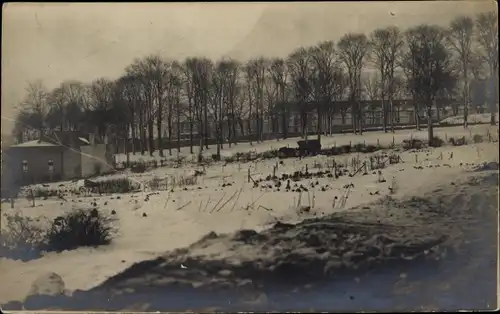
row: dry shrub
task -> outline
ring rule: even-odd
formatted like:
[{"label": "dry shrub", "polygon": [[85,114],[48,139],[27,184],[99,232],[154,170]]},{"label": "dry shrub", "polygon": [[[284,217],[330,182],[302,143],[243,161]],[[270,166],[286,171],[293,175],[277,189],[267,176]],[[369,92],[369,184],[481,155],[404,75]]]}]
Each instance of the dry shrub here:
[{"label": "dry shrub", "polygon": [[211,156],[212,160],[216,162],[221,160],[221,155],[219,154],[212,154]]},{"label": "dry shrub", "polygon": [[101,180],[96,182],[99,186],[101,193],[109,194],[118,193],[128,193],[135,190],[139,189],[139,184],[132,181],[127,178],[110,178],[112,179]]},{"label": "dry shrub", "polygon": [[401,158],[400,155],[392,153],[393,154],[389,155],[389,164],[397,164],[401,162]]},{"label": "dry shrub", "polygon": [[139,161],[137,162],[132,162],[130,168],[130,170],[134,173],[144,173],[147,169],[146,165],[144,161]]},{"label": "dry shrub", "polygon": [[370,167],[371,170],[383,169],[386,167],[385,160],[385,156],[381,155],[375,155],[369,157]]},{"label": "dry shrub", "polygon": [[54,189],[43,187],[37,187],[39,186],[32,188],[31,190],[33,194],[29,191],[26,191],[26,195],[29,199],[32,195],[36,198],[43,198],[54,197],[59,195],[59,191],[58,189]]},{"label": "dry shrub", "polygon": [[2,226],[0,237],[0,257],[4,257],[14,259],[19,259],[24,261],[39,257],[40,255],[40,246],[44,243],[46,232],[39,221],[41,219],[23,216],[18,213],[13,214],[4,214],[5,222]]},{"label": "dry shrub", "polygon": [[483,141],[483,136],[479,134],[475,134],[473,137],[473,142],[476,143],[482,143]]},{"label": "dry shrub", "polygon": [[369,144],[365,146],[363,152],[366,153],[372,153],[379,150],[381,148],[375,145],[374,145]]},{"label": "dry shrub", "polygon": [[270,150],[262,153],[261,158],[266,159],[270,159],[277,158],[278,156],[278,150]]},{"label": "dry shrub", "polygon": [[431,147],[439,147],[443,146],[445,142],[440,137],[436,136],[435,135],[432,139],[431,143],[430,144]]},{"label": "dry shrub", "polygon": [[[109,244],[112,240],[117,230],[114,225],[115,219],[111,216],[105,215],[95,209],[79,209],[58,217],[51,222],[44,219],[23,216],[18,213],[10,215],[4,215],[6,223],[2,228],[2,232],[0,236],[0,256],[13,259],[28,260],[40,257],[42,252],[60,251],[76,249],[80,247],[97,246]],[[42,219],[48,223],[48,228],[41,223]]]},{"label": "dry shrub", "polygon": [[160,178],[155,176],[150,180],[149,180],[147,184],[150,188],[153,191],[157,191],[161,190],[162,191],[167,190],[167,179],[165,178]]},{"label": "dry shrub", "polygon": [[178,181],[178,185],[181,187],[188,186],[196,185],[197,183],[197,176],[181,176]]},{"label": "dry shrub", "polygon": [[449,139],[449,143],[450,143],[454,146],[461,146],[466,145],[466,141],[465,136],[464,136],[460,138],[456,138],[450,137]]},{"label": "dry shrub", "polygon": [[351,145],[342,145],[341,147],[340,145],[340,150],[339,154],[349,154],[351,151]]},{"label": "dry shrub", "polygon": [[412,149],[422,149],[424,146],[424,144],[422,140],[418,139],[405,139],[404,141],[403,139],[402,147],[407,150]]},{"label": "dry shrub", "polygon": [[353,146],[354,152],[363,152],[364,150],[365,144],[363,143],[358,143]]},{"label": "dry shrub", "polygon": [[45,251],[54,251],[58,252],[66,250],[70,250],[82,247],[93,247],[110,244],[117,230],[114,225],[115,220],[112,216],[106,215],[94,208],[95,209],[79,209],[54,219],[46,235],[46,240]]}]

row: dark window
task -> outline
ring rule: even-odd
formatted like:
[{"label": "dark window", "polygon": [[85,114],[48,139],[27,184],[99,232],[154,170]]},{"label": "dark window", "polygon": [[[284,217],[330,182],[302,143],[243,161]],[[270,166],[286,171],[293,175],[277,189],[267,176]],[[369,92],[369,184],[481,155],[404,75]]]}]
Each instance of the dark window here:
[{"label": "dark window", "polygon": [[27,160],[23,160],[22,163],[22,168],[24,172],[27,172],[28,170],[28,164]]},{"label": "dark window", "polygon": [[53,160],[49,160],[48,163],[48,165],[49,171],[53,171],[54,169],[54,162]]}]

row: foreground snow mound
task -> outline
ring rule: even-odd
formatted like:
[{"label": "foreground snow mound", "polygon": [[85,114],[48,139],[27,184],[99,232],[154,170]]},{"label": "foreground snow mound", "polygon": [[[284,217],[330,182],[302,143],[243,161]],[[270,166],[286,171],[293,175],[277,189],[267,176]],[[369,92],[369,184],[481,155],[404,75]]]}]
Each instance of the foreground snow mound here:
[{"label": "foreground snow mound", "polygon": [[[491,221],[497,189],[498,171],[490,172],[471,172],[467,178],[442,185],[430,194],[398,201],[388,197],[368,207],[358,208],[324,217],[305,220],[297,224],[277,223],[272,227],[259,233],[253,230],[240,230],[234,233],[221,235],[211,232],[188,247],[170,252],[159,258],[138,263],[89,291],[74,291],[71,297],[61,296],[42,302],[43,306],[32,305],[25,309],[106,310],[174,310],[223,308],[227,310],[247,308],[260,309],[257,305],[242,305],[249,296],[262,303],[262,310],[269,306],[261,295],[270,295],[281,289],[290,292],[297,288],[312,284],[320,286],[329,282],[341,282],[344,277],[352,278],[363,275],[367,269],[381,271],[390,269],[402,272],[411,271],[410,265],[438,269],[439,260],[451,255],[466,253],[469,257],[467,243],[486,221]],[[455,277],[464,267],[450,269]],[[233,300],[230,305],[226,300]]]},{"label": "foreground snow mound", "polygon": [[[261,233],[251,230],[241,230],[231,235],[218,235],[213,232],[188,248],[175,251],[156,260],[139,263],[104,283],[101,287],[115,289],[127,288],[135,285],[162,286],[169,284],[191,285],[198,288],[219,289],[243,287],[248,284],[260,286],[269,283],[297,284],[320,280],[330,276],[370,267],[385,260],[410,260],[425,256],[430,258],[441,253],[438,246],[448,238],[444,235],[411,227],[354,222],[338,217],[308,220],[296,225],[278,223],[272,228]],[[162,274],[159,278],[152,274]]]},{"label": "foreground snow mound", "polygon": [[415,197],[402,202],[387,198],[367,208],[355,208],[346,213],[339,213],[325,217],[305,220],[295,225],[278,222],[272,227],[259,233],[253,230],[240,230],[232,234],[217,235],[213,231],[189,247],[170,252],[160,258],[135,264],[120,274],[107,280],[97,288],[118,292],[130,289],[140,291],[145,288],[174,286],[207,290],[231,289],[249,287],[263,287],[270,284],[302,285],[309,282],[315,282],[335,277],[344,276],[380,265],[398,263],[434,261],[444,257],[448,248],[457,249],[460,243],[456,240],[462,235],[460,226],[474,218],[467,206],[470,197],[462,192],[442,193],[458,186],[454,184],[437,190],[433,197]]},{"label": "foreground snow mound", "polygon": [[499,170],[499,163],[497,162],[488,162],[484,163],[475,167],[474,170],[478,172],[485,171],[490,171]]}]

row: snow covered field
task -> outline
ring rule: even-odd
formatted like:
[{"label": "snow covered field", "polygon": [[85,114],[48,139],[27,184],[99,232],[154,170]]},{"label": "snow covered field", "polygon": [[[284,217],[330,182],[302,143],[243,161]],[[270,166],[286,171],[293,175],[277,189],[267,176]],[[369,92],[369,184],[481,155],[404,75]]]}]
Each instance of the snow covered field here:
[{"label": "snow covered field", "polygon": [[[331,169],[333,159],[352,173],[355,167],[350,166],[353,159],[363,162],[370,156],[382,153],[308,157],[303,159],[262,160],[249,163],[215,164],[205,169],[206,173],[193,185],[158,192],[146,197],[148,191],[127,194],[69,198],[67,203],[51,198],[37,201],[37,207],[31,207],[29,201],[22,199],[17,201],[13,210],[2,204],[2,214],[19,212],[23,215],[56,217],[75,208],[87,206],[95,200],[100,210],[107,212],[116,211],[120,233],[111,245],[94,249],[85,248],[59,253],[49,253],[40,258],[26,262],[0,259],[1,280],[10,284],[0,287],[0,304],[24,299],[35,279],[46,273],[55,272],[63,278],[67,291],[104,289],[116,293],[135,289],[136,295],[127,297],[136,300],[120,309],[139,304],[149,309],[159,309],[145,306],[150,301],[137,299],[140,294],[167,284],[167,279],[193,286],[207,286],[210,278],[224,281],[221,274],[215,275],[201,269],[202,261],[217,261],[235,264],[271,261],[267,268],[275,267],[279,257],[294,248],[297,255],[325,254],[321,259],[322,271],[338,252],[330,249],[315,250],[301,242],[294,242],[289,239],[318,232],[318,237],[326,239],[346,224],[351,229],[361,229],[368,223],[378,225],[363,237],[352,239],[353,243],[364,243],[376,236],[380,228],[386,227],[382,233],[406,244],[405,249],[409,256],[419,255],[407,248],[412,245],[418,247],[440,242],[441,236],[453,235],[450,246],[462,235],[463,229],[452,229],[455,220],[439,220],[441,216],[431,211],[421,213],[403,208],[422,205],[405,203],[415,197],[449,197],[450,182],[459,185],[478,165],[488,162],[495,162],[498,171],[498,143],[487,142],[487,134],[498,140],[498,127],[472,126],[467,130],[462,127],[435,129],[435,134],[443,139],[465,136],[470,142],[474,135],[482,135],[486,142],[461,146],[448,146],[418,151],[391,151],[401,157],[402,163],[390,165],[380,171],[370,170],[366,175],[342,176],[337,179],[324,175],[292,182],[291,189],[302,191],[285,191],[286,179],[279,188],[274,183],[264,180],[254,187],[254,182],[271,175],[277,163],[276,176],[280,176],[298,171],[314,173]],[[398,145],[405,139],[413,138],[426,139],[427,132],[411,130],[393,133],[371,132],[364,135],[338,135],[321,139],[324,147],[359,143],[388,145],[393,142]],[[192,164],[182,168],[158,168],[142,174],[117,174],[112,176],[126,176],[135,181],[149,184],[152,178],[179,178],[198,168]],[[224,156],[254,150],[260,152],[288,145],[295,146],[298,139],[289,139],[284,141],[272,141],[252,145],[245,143],[223,151]],[[234,242],[236,235],[224,236],[220,234],[236,232],[242,228],[262,232],[262,238],[250,232],[257,244]],[[337,227],[327,233],[324,229],[299,224],[306,219],[313,219],[315,224],[324,220]],[[161,257],[157,264],[143,269],[124,271],[136,263]],[[245,286],[244,278],[250,280],[251,274],[237,274],[234,279],[238,286]],[[285,225],[284,230],[278,232],[275,225],[278,221],[284,224],[299,223],[295,229]],[[447,218],[463,221],[463,217],[450,211],[442,214]],[[466,194],[461,197],[464,204],[474,201]],[[346,222],[332,220],[332,214],[340,215]],[[188,309],[180,305],[162,310]],[[86,309],[93,306],[88,303],[74,309]],[[216,232],[202,241],[196,242],[211,232]],[[213,154],[216,148],[212,147],[205,154]],[[188,148],[183,148],[182,154],[188,156]],[[352,257],[346,264],[357,264]],[[283,247],[283,252],[269,249]],[[331,262],[329,267],[335,271],[335,264]],[[150,158],[137,155],[133,158]],[[252,177],[248,183],[248,171]],[[200,308],[209,306],[200,303]],[[260,289],[252,285],[253,291]],[[94,307],[107,307],[101,304]]]},{"label": "snow covered field", "polygon": [[[397,144],[400,143],[405,139],[415,138],[427,140],[427,129],[423,128],[419,131],[414,129],[406,130],[396,130],[395,133],[373,132],[366,132],[362,135],[344,134],[336,134],[332,136],[322,136],[321,144],[324,148],[351,144],[362,143],[376,145],[377,141],[383,146],[389,146],[393,141]],[[302,139],[297,137],[278,141],[265,141],[261,143],[241,143],[233,146],[230,149],[226,143],[221,151],[221,156],[233,156],[237,153],[243,153],[253,151],[260,153],[285,146],[296,147],[297,141]],[[454,127],[434,128],[434,134],[446,141],[448,137],[458,137],[465,136],[470,138],[472,133],[482,134],[484,137],[490,128],[486,125],[477,125],[465,130],[463,127]],[[155,151],[152,157],[146,152],[144,156],[139,153],[130,154],[130,161],[136,161],[140,160],[147,161],[155,159],[158,160],[162,158]],[[179,155],[184,157],[188,161],[195,161],[198,147],[193,148],[194,155],[189,153],[189,147],[182,147]],[[211,144],[207,150],[204,146],[203,154],[208,157],[216,152],[216,146]],[[164,150],[165,159],[177,159],[177,150],[172,148],[172,155],[168,155],[168,150]],[[116,162],[122,162],[126,161],[126,154],[120,154],[116,156]],[[498,128],[491,128],[491,134],[498,136]],[[462,119],[461,117],[451,117],[448,119]],[[315,139],[317,136],[310,136],[309,139]],[[462,122],[454,122],[452,120],[448,123],[464,123]],[[475,119],[475,115],[471,115],[470,119]],[[489,122],[489,117],[486,123]]]},{"label": "snow covered field", "polygon": [[[484,124],[490,123],[491,115],[492,114],[486,113],[482,114],[474,114],[468,115],[468,123],[486,123]],[[441,123],[456,124],[463,124],[464,122],[463,116],[452,116],[454,117],[449,117],[441,121]],[[498,119],[499,115],[497,112],[495,116],[495,120],[498,124]]]}]

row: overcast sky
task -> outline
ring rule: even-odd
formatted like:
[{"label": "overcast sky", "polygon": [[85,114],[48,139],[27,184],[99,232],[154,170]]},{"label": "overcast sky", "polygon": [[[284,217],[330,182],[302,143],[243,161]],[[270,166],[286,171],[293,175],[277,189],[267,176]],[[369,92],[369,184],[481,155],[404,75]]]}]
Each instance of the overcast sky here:
[{"label": "overcast sky", "polygon": [[13,3],[3,6],[2,18],[2,133],[9,132],[13,124],[8,120],[15,115],[14,105],[22,99],[28,81],[41,79],[48,88],[55,88],[61,81],[73,79],[88,82],[99,77],[115,78],[122,74],[125,67],[135,58],[154,53],[158,53],[167,58],[183,59],[188,56],[201,55],[216,59],[222,56],[229,56],[244,60],[258,55],[271,56],[284,56],[300,45],[311,45],[322,40],[338,40],[344,33],[361,31],[367,33],[378,27],[396,25],[404,28],[421,23],[447,24],[453,17],[464,14],[472,15],[483,11],[496,10],[496,4],[490,0],[469,1],[441,1],[425,2],[401,1],[395,2],[263,3],[79,3],[43,4]]}]

